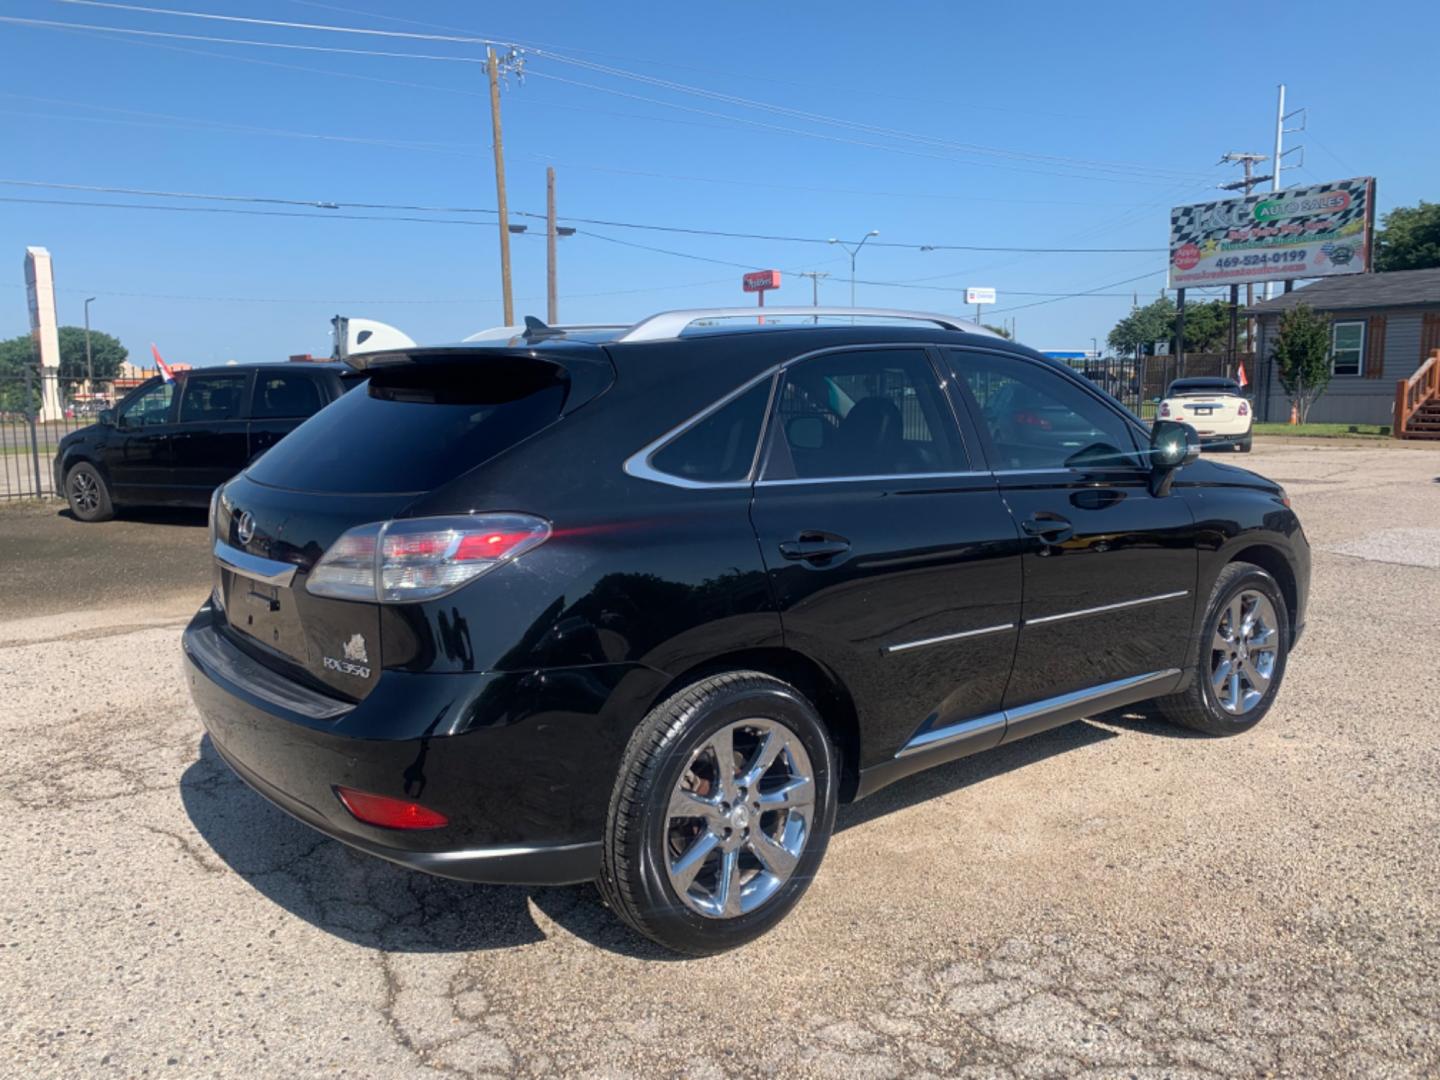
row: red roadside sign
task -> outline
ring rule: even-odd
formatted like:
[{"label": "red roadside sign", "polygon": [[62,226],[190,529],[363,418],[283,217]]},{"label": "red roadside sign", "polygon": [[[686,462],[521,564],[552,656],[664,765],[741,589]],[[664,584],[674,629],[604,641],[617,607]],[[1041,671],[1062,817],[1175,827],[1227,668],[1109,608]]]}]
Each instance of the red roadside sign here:
[{"label": "red roadside sign", "polygon": [[743,275],[742,281],[743,291],[748,292],[760,292],[779,288],[781,283],[781,271],[774,269],[748,272]]}]

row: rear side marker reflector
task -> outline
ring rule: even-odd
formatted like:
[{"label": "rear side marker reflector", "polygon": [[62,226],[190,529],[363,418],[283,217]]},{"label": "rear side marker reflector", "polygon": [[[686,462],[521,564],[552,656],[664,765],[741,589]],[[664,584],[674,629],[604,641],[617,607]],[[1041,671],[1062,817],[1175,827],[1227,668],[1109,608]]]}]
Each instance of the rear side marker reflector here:
[{"label": "rear side marker reflector", "polygon": [[406,519],[357,526],[340,536],[309,573],[306,587],[311,594],[330,598],[385,603],[418,602],[442,597],[543,543],[550,536],[551,526],[543,519],[522,513],[490,513],[465,516]]},{"label": "rear side marker reflector", "polygon": [[444,815],[414,802],[359,791],[341,786],[335,786],[335,793],[347,810],[359,821],[380,827],[411,830],[427,830],[440,828],[448,825],[448,818]]}]

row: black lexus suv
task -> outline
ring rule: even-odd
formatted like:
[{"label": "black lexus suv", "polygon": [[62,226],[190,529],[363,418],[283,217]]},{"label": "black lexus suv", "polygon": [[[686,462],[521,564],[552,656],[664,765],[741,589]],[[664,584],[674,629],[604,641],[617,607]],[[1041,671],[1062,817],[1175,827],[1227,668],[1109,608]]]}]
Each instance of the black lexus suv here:
[{"label": "black lexus suv", "polygon": [[1310,571],[1308,544],[1281,486],[1242,469],[1199,458],[1194,430],[1169,421],[1147,427],[1097,387],[1060,365],[968,323],[930,316],[777,308],[758,326],[753,309],[661,313],[629,328],[527,328],[466,345],[351,356],[369,381],[325,408],[217,492],[212,504],[214,592],[182,636],[190,687],[216,751],[259,793],[332,838],[414,869],[477,882],[597,883],[609,905],[636,930],[678,951],[707,954],[756,938],[792,909],[819,868],[840,801],[858,799],[913,772],[1114,708],[1152,699],[1163,715],[1212,735],[1245,732],[1270,709],[1303,624]]},{"label": "black lexus suv", "polygon": [[52,465],[56,493],[63,493],[75,518],[88,522],[109,520],[123,506],[205,506],[216,487],[235,475],[310,416],[343,393],[354,373],[344,365],[326,362],[229,365],[177,372],[171,382],[156,376],[139,385],[112,410],[102,410],[97,422],[66,435],[59,443]]}]

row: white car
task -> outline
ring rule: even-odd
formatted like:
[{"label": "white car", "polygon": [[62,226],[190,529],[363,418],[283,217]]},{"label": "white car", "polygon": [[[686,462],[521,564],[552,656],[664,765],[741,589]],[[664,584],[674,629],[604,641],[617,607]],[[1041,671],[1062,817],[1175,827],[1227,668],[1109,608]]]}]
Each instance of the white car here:
[{"label": "white car", "polygon": [[1216,377],[1177,378],[1171,384],[1158,409],[1158,418],[1186,423],[1195,428],[1204,447],[1225,447],[1248,453],[1252,446],[1253,409],[1243,390],[1234,379]]}]

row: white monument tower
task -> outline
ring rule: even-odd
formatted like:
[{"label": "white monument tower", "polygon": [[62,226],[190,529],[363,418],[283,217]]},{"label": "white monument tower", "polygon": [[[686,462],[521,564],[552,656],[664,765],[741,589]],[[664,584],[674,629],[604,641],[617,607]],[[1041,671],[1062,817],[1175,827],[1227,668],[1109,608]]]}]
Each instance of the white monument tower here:
[{"label": "white monument tower", "polygon": [[40,362],[39,376],[41,380],[42,398],[41,409],[38,419],[43,422],[63,419],[63,409],[59,388],[60,356],[51,255],[45,247],[26,247],[25,271],[31,330]]}]

